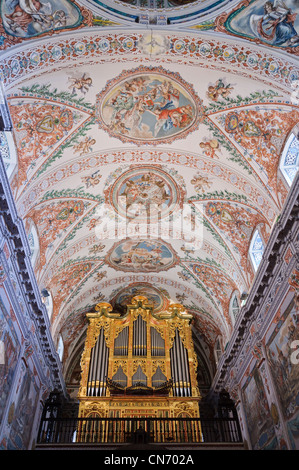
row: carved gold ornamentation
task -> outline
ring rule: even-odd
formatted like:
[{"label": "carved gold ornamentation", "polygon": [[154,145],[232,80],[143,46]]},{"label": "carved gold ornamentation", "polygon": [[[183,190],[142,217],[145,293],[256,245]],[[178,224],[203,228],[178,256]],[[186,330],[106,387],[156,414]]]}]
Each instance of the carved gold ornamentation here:
[{"label": "carved gold ornamentation", "polygon": [[127,324],[129,323],[124,323],[126,324],[120,325],[115,327],[114,339],[116,339],[124,328],[129,325]]},{"label": "carved gold ornamentation", "polygon": [[161,360],[153,360],[152,363],[152,373],[154,374],[156,371],[159,366],[161,370],[165,375],[166,371],[166,368],[165,361]]},{"label": "carved gold ornamentation", "polygon": [[112,376],[114,376],[118,369],[121,367],[124,373],[127,374],[127,362],[124,360],[115,360],[115,362],[113,364],[112,372]]},{"label": "carved gold ornamentation", "polygon": [[[200,399],[196,377],[196,370],[198,366],[197,357],[193,346],[190,323],[192,316],[187,313],[182,305],[174,304],[166,311],[156,315],[146,297],[136,295],[127,307],[127,312],[122,315],[113,312],[110,304],[106,303],[97,304],[95,311],[86,315],[89,322],[83,355],[81,361],[81,383],[78,396],[80,416],[84,417],[95,414],[101,417],[177,417],[182,416],[199,417],[199,408],[198,403]],[[132,386],[132,379],[139,366],[146,377],[146,383]],[[184,363],[183,358],[174,342],[177,330],[186,355],[189,362]],[[173,361],[176,361],[176,369],[186,368],[186,378],[180,377],[174,377]],[[99,350],[105,351],[104,358],[93,359],[96,343]],[[152,378],[157,372],[159,367],[162,373],[160,382],[155,378],[155,386],[152,386]],[[144,322],[133,325],[140,314]],[[114,353],[115,341],[118,337],[117,354]],[[125,327],[129,327],[126,334],[119,336]],[[100,367],[99,371],[92,377],[96,367]],[[154,336],[152,327],[160,334]],[[134,389],[134,397],[129,395]],[[133,334],[137,335],[134,343]],[[134,346],[138,345],[136,353]],[[198,433],[198,423],[195,432]],[[98,337],[101,344],[97,343]],[[182,361],[179,365],[180,357]]]}]

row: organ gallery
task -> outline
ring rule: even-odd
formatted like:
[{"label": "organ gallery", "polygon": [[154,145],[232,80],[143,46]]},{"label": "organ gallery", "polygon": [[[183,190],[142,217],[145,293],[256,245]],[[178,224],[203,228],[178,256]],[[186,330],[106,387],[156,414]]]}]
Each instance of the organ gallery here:
[{"label": "organ gallery", "polygon": [[[186,312],[181,304],[172,304],[167,311],[155,314],[146,297],[136,295],[128,306],[125,314],[113,313],[111,304],[105,303],[96,304],[95,312],[86,314],[89,323],[81,365],[82,370],[79,394],[79,418],[93,417],[114,418],[142,418],[146,417],[165,418],[186,417],[199,419],[199,410],[198,403],[200,398],[196,378],[197,360],[191,337],[191,315]],[[200,435],[200,424],[197,420],[193,431]]]}]

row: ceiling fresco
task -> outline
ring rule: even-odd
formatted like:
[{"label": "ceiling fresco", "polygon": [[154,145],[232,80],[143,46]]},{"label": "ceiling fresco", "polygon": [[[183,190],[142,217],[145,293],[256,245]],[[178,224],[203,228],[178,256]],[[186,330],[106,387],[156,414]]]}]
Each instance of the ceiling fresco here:
[{"label": "ceiling fresco", "polygon": [[299,19],[297,18],[298,6],[295,0],[282,0],[266,1],[262,0],[254,1],[240,3],[231,13],[225,15],[225,28],[232,34],[238,36],[245,37],[250,40],[277,47],[280,47],[289,52],[298,52],[299,40]]},{"label": "ceiling fresco", "polygon": [[62,5],[59,0],[52,0],[49,2],[42,2],[38,0],[20,0],[8,2],[8,1],[1,2],[1,15],[5,32],[10,35],[17,37],[33,37],[50,31],[74,27],[78,26],[82,21],[82,16],[79,9],[74,2],[64,1]]},{"label": "ceiling fresco", "polygon": [[124,78],[127,72],[110,83],[105,91],[98,96],[98,119],[100,127],[104,127],[110,135],[115,136],[124,142],[131,142],[143,145],[148,142],[152,144],[159,143],[169,143],[176,137],[182,138],[197,127],[196,123],[203,117],[200,100],[192,92],[190,84],[183,83],[178,74],[159,68],[140,67],[136,70],[131,70],[128,75],[129,79]]},{"label": "ceiling fresco", "polygon": [[122,170],[120,175],[114,179],[113,183],[104,191],[106,202],[112,206],[115,212],[119,215],[120,219],[127,219],[141,223],[153,223],[157,221],[158,217],[162,219],[169,216],[182,207],[185,199],[185,184],[181,175],[173,174],[166,165],[160,166],[152,165],[144,165],[140,168],[133,165],[127,170]]},{"label": "ceiling fresco", "polygon": [[[98,302],[108,302],[122,312],[126,303],[134,295],[147,295],[158,312],[174,303],[181,303],[194,317],[193,327],[211,352],[219,336],[224,347],[232,335],[233,323],[229,308],[232,295],[248,293],[256,275],[249,254],[250,243],[257,227],[265,244],[281,211],[289,189],[279,170],[280,156],[290,133],[299,121],[299,108],[292,98],[298,78],[297,5],[289,0],[285,3],[288,13],[278,26],[268,22],[275,12],[280,19],[283,11],[276,3],[271,10],[259,0],[244,2],[220,2],[218,9],[210,2],[165,2],[155,13],[167,12],[169,21],[160,27],[156,21],[154,28],[132,20],[141,3],[50,0],[46,3],[35,0],[1,0],[0,55],[0,76],[6,90],[18,156],[17,166],[11,177],[11,187],[27,232],[34,226],[38,236],[39,251],[34,267],[38,285],[51,293],[53,301],[51,328],[55,342],[62,334],[65,348],[65,360],[69,361],[86,327],[85,313],[93,309]],[[207,5],[206,14],[197,15]],[[175,29],[173,20],[180,17]]]}]

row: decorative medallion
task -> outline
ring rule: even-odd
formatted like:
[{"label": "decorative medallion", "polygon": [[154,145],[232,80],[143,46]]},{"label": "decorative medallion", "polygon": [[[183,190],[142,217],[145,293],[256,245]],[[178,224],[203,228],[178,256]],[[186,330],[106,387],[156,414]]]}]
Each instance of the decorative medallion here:
[{"label": "decorative medallion", "polygon": [[161,240],[144,240],[140,239],[136,240],[130,239],[126,239],[119,242],[117,242],[108,253],[105,260],[109,266],[117,270],[129,272],[157,272],[167,270],[176,265],[180,261],[170,246]]},{"label": "decorative medallion", "polygon": [[236,113],[232,112],[230,114],[229,112],[225,121],[225,128],[227,132],[231,133],[237,131],[238,127],[238,116]]},{"label": "decorative medallion", "polygon": [[42,118],[38,123],[37,121],[36,128],[37,132],[44,132],[50,134],[54,131],[55,127],[60,125],[65,129],[69,130],[72,126],[73,124],[73,120],[72,113],[68,110],[64,110],[66,111],[61,112],[59,116],[54,118],[53,114],[47,115]]},{"label": "decorative medallion", "polygon": [[253,119],[240,119],[240,117],[236,112],[232,112],[227,115],[225,122],[225,128],[228,133],[242,132],[243,135],[248,138],[259,137],[262,133],[261,129],[256,124]]},{"label": "decorative medallion", "polygon": [[96,116],[100,127],[104,129],[113,137],[119,138],[122,142],[131,142],[139,145],[146,144],[152,144],[169,143],[178,138],[182,138],[197,128],[198,124],[203,117],[203,108],[201,100],[195,93],[191,85],[184,81],[179,74],[167,71],[160,67],[148,67],[142,66],[134,70],[125,71],[119,76],[109,82],[104,90],[97,95]]},{"label": "decorative medallion", "polygon": [[120,216],[129,221],[132,220],[139,223],[148,223],[156,221],[172,214],[174,210],[181,208],[184,201],[185,191],[181,185],[179,186],[172,176],[161,167],[152,165],[143,165],[139,167],[132,167],[121,175],[115,181],[105,192],[106,202],[110,204]]},{"label": "decorative medallion", "polygon": [[131,303],[132,298],[136,296],[145,296],[148,300],[151,305],[153,305],[154,312],[158,312],[162,310],[166,310],[169,304],[169,299],[166,298],[166,292],[162,293],[160,289],[156,288],[150,284],[146,283],[132,283],[117,293],[110,302],[116,310],[120,310],[125,313],[127,305]]}]

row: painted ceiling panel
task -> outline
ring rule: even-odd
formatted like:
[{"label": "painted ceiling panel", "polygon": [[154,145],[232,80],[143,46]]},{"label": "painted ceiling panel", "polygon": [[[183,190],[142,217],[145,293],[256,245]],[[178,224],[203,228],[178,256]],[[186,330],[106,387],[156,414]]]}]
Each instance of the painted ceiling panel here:
[{"label": "painted ceiling panel", "polygon": [[[249,6],[232,1],[229,12],[224,1],[215,7],[214,2],[163,2],[166,23],[159,25],[162,16],[154,7],[146,21],[140,2],[73,2],[50,0],[48,6],[52,12],[52,24],[45,4],[38,2],[34,7],[44,9],[43,20],[32,8],[25,11],[20,0],[14,6],[5,1],[1,4],[3,21],[0,42],[2,50],[0,76],[5,86],[13,124],[18,157],[17,170],[12,176],[11,183],[19,212],[28,230],[34,223],[39,239],[39,255],[34,266],[39,286],[50,290],[53,300],[52,333],[55,340],[62,334],[66,359],[74,349],[86,326],[85,314],[101,301],[110,302],[119,312],[133,295],[146,293],[158,312],[179,301],[194,316],[193,326],[211,351],[219,335],[224,346],[229,340],[233,326],[229,309],[232,293],[248,293],[256,275],[248,253],[254,231],[258,228],[265,245],[285,200],[288,188],[279,171],[280,156],[288,136],[299,120],[298,106],[294,101],[294,82],[299,76],[295,33],[279,45],[276,36],[263,47],[264,37],[256,43],[245,14]],[[250,2],[250,15],[260,14],[260,0]]]}]

